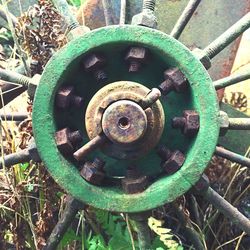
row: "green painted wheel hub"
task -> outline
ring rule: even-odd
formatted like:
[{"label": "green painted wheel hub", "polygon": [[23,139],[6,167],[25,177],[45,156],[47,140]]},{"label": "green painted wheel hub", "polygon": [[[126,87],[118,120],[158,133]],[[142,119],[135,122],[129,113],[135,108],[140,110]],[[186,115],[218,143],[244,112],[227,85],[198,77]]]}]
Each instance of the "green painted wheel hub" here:
[{"label": "green painted wheel hub", "polygon": [[[33,129],[39,154],[53,177],[62,187],[74,197],[92,206],[111,211],[130,212],[138,212],[151,209],[172,201],[190,189],[195,182],[197,182],[211,158],[218,140],[219,130],[218,116],[219,112],[216,95],[211,79],[203,66],[187,48],[174,39],[158,31],[143,27],[131,26],[110,26],[93,31],[73,40],[52,57],[44,71],[35,96],[33,111]],[[89,103],[97,91],[105,86],[96,82],[92,75],[84,71],[82,63],[83,57],[92,52],[101,52],[107,61],[105,69],[108,75],[108,84],[121,81],[128,81],[138,83],[150,89],[157,86],[164,81],[163,72],[168,68],[177,67],[184,73],[190,84],[189,88],[185,93],[177,94],[173,92],[159,99],[166,117],[163,133],[157,145],[165,144],[172,150],[178,149],[184,153],[186,157],[184,165],[175,174],[163,176],[160,165],[161,159],[156,155],[156,146],[137,160],[120,160],[107,155],[102,150],[97,150],[88,156],[88,160],[92,161],[96,155],[106,161],[105,170],[111,180],[110,185],[100,186],[91,185],[80,176],[79,169],[83,164],[76,161],[71,156],[66,159],[57,148],[54,136],[55,132],[65,127],[82,130],[84,137],[84,144],[89,141],[85,125],[85,113]],[[153,181],[144,192],[135,194],[125,194],[117,182],[123,177],[129,164],[135,164],[144,175],[152,176]],[[182,115],[183,110],[196,110],[200,116],[200,129],[197,135],[191,139],[184,136],[177,130],[171,129],[171,118]],[[148,48],[150,52],[150,59],[138,73],[132,74],[128,72],[128,66],[124,61],[124,57],[127,50],[131,45],[138,45]],[[64,111],[57,109],[55,103],[55,97],[58,90],[61,86],[74,86],[76,94],[84,98],[85,104],[83,108],[76,108],[72,107]]]}]

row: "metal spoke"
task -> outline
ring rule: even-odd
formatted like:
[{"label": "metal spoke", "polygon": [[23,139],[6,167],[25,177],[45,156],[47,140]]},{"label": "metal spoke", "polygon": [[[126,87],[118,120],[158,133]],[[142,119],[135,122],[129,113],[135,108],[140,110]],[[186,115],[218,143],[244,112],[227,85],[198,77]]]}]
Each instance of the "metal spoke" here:
[{"label": "metal spoke", "polygon": [[148,108],[156,102],[161,96],[161,91],[159,89],[155,88],[153,88],[141,102],[141,105],[143,109],[147,109]]},{"label": "metal spoke", "polygon": [[226,31],[220,36],[206,47],[203,51],[205,55],[209,57],[211,59],[214,57],[230,44],[232,42],[237,38],[245,31],[250,27],[250,13],[246,14],[246,15],[233,25]]},{"label": "metal spoke", "polygon": [[240,213],[238,209],[233,206],[209,186],[209,181],[206,175],[203,175],[199,181],[198,181],[194,187],[197,193],[201,195],[222,213],[234,224],[249,235],[250,235],[250,220],[245,216],[241,213]]},{"label": "metal spoke", "polygon": [[227,129],[236,130],[250,130],[250,118],[229,118],[229,128]]},{"label": "metal spoke", "polygon": [[236,84],[242,81],[244,81],[248,79],[250,79],[250,69],[249,71],[239,74],[232,75],[216,81],[213,84],[216,90],[218,90],[227,87],[231,85]]},{"label": "metal spoke", "polygon": [[131,214],[129,216],[131,220],[133,220],[134,223],[136,227],[136,229],[138,236],[139,249],[143,250],[150,249],[151,247],[151,233],[150,229],[148,225],[148,221],[149,213],[147,212],[141,212],[143,213]]},{"label": "metal spoke", "polygon": [[29,144],[28,148],[15,153],[9,154],[5,156],[1,157],[0,164],[0,170],[3,166],[8,167],[10,167],[17,164],[21,163],[25,163],[30,161],[31,160],[32,160],[36,162],[40,162],[41,160],[39,155],[35,144],[34,139],[31,139],[29,143]]},{"label": "metal spoke", "polygon": [[183,31],[190,20],[195,11],[199,5],[200,4],[201,0],[190,0],[186,7],[179,18],[172,31],[170,34],[170,36],[174,37],[175,39],[179,39]]},{"label": "metal spoke", "polygon": [[6,81],[15,83],[19,84],[28,89],[28,93],[31,98],[33,98],[35,94],[36,88],[39,83],[40,77],[41,76],[37,74],[35,75],[31,78],[13,71],[8,70],[0,69],[0,77],[1,79]]},{"label": "metal spoke", "polygon": [[88,154],[95,150],[100,146],[104,144],[107,140],[107,137],[104,135],[99,135],[97,136],[82,147],[76,151],[73,155],[75,159],[79,161],[84,159]]},{"label": "metal spoke", "polygon": [[82,203],[75,199],[71,197],[69,197],[66,206],[65,210],[64,210],[62,215],[58,222],[55,226],[43,250],[52,250],[56,249],[56,248],[60,242],[67,230],[74,219],[79,210],[83,209],[84,205]]},{"label": "metal spoke", "polygon": [[104,14],[106,26],[111,25],[113,25],[114,24],[112,16],[110,10],[110,1],[108,0],[102,0],[102,2]]},{"label": "metal spoke", "polygon": [[16,113],[6,114],[0,113],[0,116],[2,120],[11,121],[22,121],[28,118],[28,114],[20,113]]},{"label": "metal spoke", "polygon": [[180,223],[184,229],[186,236],[189,238],[193,245],[195,249],[200,250],[204,250],[204,246],[201,241],[199,235],[196,231],[192,225],[192,223],[187,218],[182,209],[178,205],[174,203],[172,206],[174,212],[178,218]]},{"label": "metal spoke", "polygon": [[119,20],[120,25],[124,25],[126,21],[126,8],[127,4],[126,0],[121,0],[120,16],[120,22]]},{"label": "metal spoke", "polygon": [[[0,109],[6,105],[24,92],[26,91],[26,88],[16,83],[5,81],[1,80],[5,83],[1,86],[1,96],[2,94],[0,105]],[[20,74],[25,74],[25,69],[23,65],[19,66],[12,71],[14,71]]]},{"label": "metal spoke", "polygon": [[245,216],[241,213],[240,213],[238,209],[233,206],[210,187],[209,187],[207,191],[203,193],[203,197],[207,200],[213,205],[222,213],[234,224],[238,226],[238,227],[249,235],[250,235],[250,220]]},{"label": "metal spoke", "polygon": [[241,155],[228,150],[217,146],[215,151],[215,155],[222,157],[231,161],[245,166],[250,167],[250,159],[246,157]]},{"label": "metal spoke", "polygon": [[26,76],[15,72],[13,71],[2,69],[0,67],[0,78],[5,81],[11,82],[22,85],[22,86],[26,87],[30,84],[32,80],[31,80],[32,78]]}]

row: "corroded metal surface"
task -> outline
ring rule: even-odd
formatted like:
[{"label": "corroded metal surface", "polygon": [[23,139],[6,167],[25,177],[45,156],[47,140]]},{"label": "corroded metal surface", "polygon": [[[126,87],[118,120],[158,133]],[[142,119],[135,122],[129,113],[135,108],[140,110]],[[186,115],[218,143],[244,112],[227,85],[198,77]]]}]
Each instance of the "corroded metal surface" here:
[{"label": "corroded metal surface", "polygon": [[114,103],[109,106],[105,111],[103,115],[102,122],[102,127],[104,132],[109,139],[115,143],[128,145],[129,144],[134,143],[141,139],[144,135],[146,131],[147,127],[147,118],[145,113],[139,105],[134,102],[127,100],[122,100]]},{"label": "corroded metal surface", "polygon": [[[249,147],[250,143],[250,131],[231,130],[226,133],[226,135],[219,138],[219,144],[222,146],[239,154],[245,155]],[[229,116],[229,117],[240,118],[249,118],[249,116],[248,116],[242,112],[239,111],[227,104],[221,103],[220,106],[221,110],[225,111]]]},{"label": "corroded metal surface", "polygon": [[[102,148],[105,153],[119,159],[135,159],[144,155],[154,147],[158,142],[163,132],[165,117],[161,103],[158,101],[149,108],[143,111],[138,104],[147,94],[151,90],[139,84],[127,81],[122,81],[107,85],[96,93],[94,97],[91,100],[86,111],[85,122],[87,132],[90,139],[92,139],[102,132],[102,129],[106,135],[113,143],[106,143]],[[118,112],[113,110],[122,107],[119,104],[119,100],[129,100],[134,104],[129,107],[134,109],[130,114],[127,106],[121,105],[125,109]],[[121,117],[127,117],[131,124],[128,129],[120,129],[118,123]],[[140,130],[133,130],[136,126]],[[128,132],[132,132],[129,136]],[[117,107],[117,102],[118,104],[120,107]]]},{"label": "corroded metal surface", "polygon": [[[213,0],[203,0],[191,19],[180,38],[181,42],[190,48],[198,47],[203,48],[216,38],[223,32],[241,18],[245,14],[249,11],[249,0],[244,0],[238,1],[236,5],[234,0],[221,1]],[[160,30],[169,34],[189,1],[190,0],[174,1],[157,0],[156,5],[156,14],[158,22],[158,27]],[[212,67],[209,71],[213,79],[217,79],[229,75],[232,67],[239,43],[238,39],[213,60],[213,62],[217,67]],[[104,26],[105,24],[101,0],[88,0],[81,8],[78,14],[78,20],[82,22],[85,18],[85,23],[91,27],[92,29]],[[127,9],[127,15],[126,22],[130,23],[133,15],[140,12],[142,8],[142,0],[128,0]],[[110,12],[113,18],[114,24],[118,24],[120,11],[120,1],[112,0],[110,2],[111,8]]]}]

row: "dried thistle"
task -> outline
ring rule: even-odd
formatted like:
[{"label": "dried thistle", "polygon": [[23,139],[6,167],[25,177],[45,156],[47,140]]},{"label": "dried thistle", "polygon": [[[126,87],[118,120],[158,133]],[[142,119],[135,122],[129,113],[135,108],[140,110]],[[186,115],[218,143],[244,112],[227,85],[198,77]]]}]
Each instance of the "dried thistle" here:
[{"label": "dried thistle", "polygon": [[64,23],[63,18],[57,11],[53,5],[50,0],[39,0],[38,3],[32,6],[19,18],[15,28],[19,43],[24,51],[31,57],[34,62],[32,66],[32,73],[41,73],[44,67],[54,52],[63,46],[66,42],[63,25]]}]

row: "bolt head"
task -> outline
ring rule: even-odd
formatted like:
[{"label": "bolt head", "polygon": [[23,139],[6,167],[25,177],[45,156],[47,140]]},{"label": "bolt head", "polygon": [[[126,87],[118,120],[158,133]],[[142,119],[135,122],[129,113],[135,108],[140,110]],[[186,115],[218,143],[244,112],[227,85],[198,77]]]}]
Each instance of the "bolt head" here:
[{"label": "bolt head", "polygon": [[185,161],[185,157],[183,153],[178,150],[177,150],[175,151],[174,151],[169,159],[162,164],[162,168],[164,169],[166,173],[170,175],[175,173],[176,172],[181,168]]},{"label": "bolt head", "polygon": [[126,178],[122,179],[122,187],[125,193],[130,194],[140,193],[144,191],[147,188],[148,184],[148,178],[145,176],[140,176],[142,177],[134,178]]},{"label": "bolt head", "polygon": [[57,107],[64,109],[68,108],[69,107],[71,102],[71,98],[73,94],[74,88],[71,86],[67,87],[64,87],[59,90],[56,96],[56,103]]},{"label": "bolt head", "polygon": [[[172,85],[174,90],[177,92],[183,92],[187,90],[188,86],[188,82],[184,74],[177,68],[173,68],[169,69],[164,72],[164,76],[166,80],[166,85],[167,83]],[[164,93],[164,88],[163,91]]]},{"label": "bolt head", "polygon": [[230,124],[229,122],[229,118],[226,112],[222,111],[220,111],[219,124],[220,122],[220,136],[224,136],[227,132]]},{"label": "bolt head", "polygon": [[132,18],[132,25],[136,25],[145,26],[151,28],[157,28],[157,20],[153,12],[149,10],[144,10],[144,11],[136,15]]},{"label": "bolt head", "polygon": [[95,53],[91,53],[93,54],[90,54],[86,57],[84,58],[83,63],[84,68],[86,72],[93,72],[100,68],[101,66],[102,68],[105,64],[105,59],[100,55]]},{"label": "bolt head", "polygon": [[73,152],[73,146],[68,135],[69,135],[70,131],[68,128],[65,128],[61,130],[56,132],[55,134],[55,138],[57,147],[61,153],[65,154],[69,154]]},{"label": "bolt head", "polygon": [[196,192],[201,193],[199,192],[204,192],[208,189],[210,185],[209,184],[209,180],[208,178],[204,173],[201,178],[199,180],[194,186]]},{"label": "bolt head", "polygon": [[198,133],[200,125],[200,120],[199,115],[196,111],[190,110],[185,110],[183,113],[184,117],[186,120],[185,127],[184,125],[183,132],[184,134],[191,137],[196,135]]},{"label": "bolt head", "polygon": [[41,75],[40,74],[36,74],[32,77],[31,82],[28,87],[28,90],[27,91],[30,98],[33,99],[35,95],[36,89],[38,85],[41,78]]},{"label": "bolt head", "polygon": [[200,61],[204,66],[207,70],[208,69],[211,67],[211,61],[209,57],[204,53],[204,51],[198,48],[195,48],[193,51],[194,54]]},{"label": "bolt head", "polygon": [[91,162],[86,162],[83,167],[80,173],[81,175],[84,179],[92,184],[97,185],[101,185],[105,177],[104,172],[100,171],[100,170],[93,166]]},{"label": "bolt head", "polygon": [[132,61],[134,60],[142,63],[146,61],[148,58],[148,49],[147,49],[143,47],[131,47],[128,52],[125,58],[126,61]]},{"label": "bolt head", "polygon": [[34,162],[41,162],[41,159],[38,153],[38,152],[35,142],[34,138],[32,138],[29,143],[28,149],[30,157]]}]

